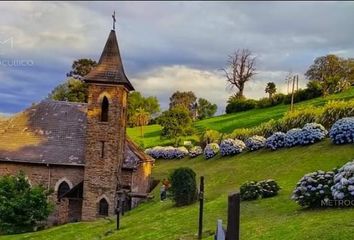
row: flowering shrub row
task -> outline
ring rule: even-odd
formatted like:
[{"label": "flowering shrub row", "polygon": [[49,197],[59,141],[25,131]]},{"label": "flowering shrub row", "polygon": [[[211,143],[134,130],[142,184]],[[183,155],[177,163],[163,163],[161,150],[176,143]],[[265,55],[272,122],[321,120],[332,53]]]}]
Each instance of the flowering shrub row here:
[{"label": "flowering shrub row", "polygon": [[222,156],[233,155],[240,153],[246,148],[246,146],[244,142],[240,140],[236,139],[226,139],[222,141],[220,145],[220,149]]},{"label": "flowering shrub row", "polygon": [[339,169],[337,173],[334,177],[334,184],[331,189],[332,191],[333,198],[336,200],[354,200],[354,161],[350,162],[349,162]]},{"label": "flowering shrub row", "polygon": [[337,144],[354,143],[354,117],[349,117],[351,118],[345,118],[341,119],[334,123],[330,130],[329,134],[331,139],[333,143]]},{"label": "flowering shrub row", "polygon": [[279,190],[281,189],[275,180],[270,179],[268,180],[264,180],[259,182],[253,181],[249,181],[241,185],[240,190],[240,196],[242,200],[254,200],[260,198],[258,197],[267,198],[272,197],[277,195]]},{"label": "flowering shrub row", "polygon": [[276,132],[268,138],[266,140],[266,147],[271,149],[273,150],[277,150],[275,149],[281,148],[285,146],[285,142],[286,134],[282,132]]},{"label": "flowering shrub row", "polygon": [[166,159],[173,159],[175,158],[180,159],[188,155],[188,150],[184,147],[180,147],[176,148],[170,146],[166,147],[157,146],[153,148],[149,148],[145,150],[145,153],[151,156],[152,157],[157,159],[161,158]]},{"label": "flowering shrub row", "polygon": [[204,150],[204,157],[207,159],[209,159],[215,156],[220,150],[220,148],[218,144],[216,143],[211,143],[207,145]]},{"label": "flowering shrub row", "polygon": [[266,140],[265,138],[261,136],[256,135],[247,139],[245,142],[246,147],[251,151],[257,150],[264,147],[266,142]]},{"label": "flowering shrub row", "polygon": [[189,156],[192,158],[196,157],[204,153],[203,152],[203,151],[201,147],[199,146],[196,146],[192,147],[189,151]]}]

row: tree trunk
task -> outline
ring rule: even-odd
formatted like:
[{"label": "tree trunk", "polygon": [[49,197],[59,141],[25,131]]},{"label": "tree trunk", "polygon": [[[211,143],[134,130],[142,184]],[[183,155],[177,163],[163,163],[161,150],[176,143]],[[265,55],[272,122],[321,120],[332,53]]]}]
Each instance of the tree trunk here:
[{"label": "tree trunk", "polygon": [[143,125],[141,125],[140,128],[141,137],[144,137],[143,130]]}]

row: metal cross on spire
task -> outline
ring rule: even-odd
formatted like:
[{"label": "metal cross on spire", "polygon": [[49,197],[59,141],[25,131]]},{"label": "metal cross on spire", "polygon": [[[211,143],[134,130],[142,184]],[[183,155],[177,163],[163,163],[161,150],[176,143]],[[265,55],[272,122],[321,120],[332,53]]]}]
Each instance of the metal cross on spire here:
[{"label": "metal cross on spire", "polygon": [[115,30],[115,25],[116,21],[115,14],[115,10],[112,16],[113,22],[113,30]]}]

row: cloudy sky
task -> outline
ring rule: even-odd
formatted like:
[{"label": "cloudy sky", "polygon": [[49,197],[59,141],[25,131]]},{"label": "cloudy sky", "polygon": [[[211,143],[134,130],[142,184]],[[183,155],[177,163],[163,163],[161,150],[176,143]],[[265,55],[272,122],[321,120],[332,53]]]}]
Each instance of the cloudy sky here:
[{"label": "cloudy sky", "polygon": [[266,96],[264,89],[266,82],[275,81],[280,91],[286,92],[285,76],[290,72],[300,74],[300,87],[306,84],[303,74],[316,57],[330,53],[334,53],[344,57],[354,56],[354,2],[77,2],[0,2],[0,113],[9,114],[17,112],[46,97],[54,87],[65,80],[65,75],[70,69],[73,60],[80,58],[92,58],[98,60],[112,25],[111,13],[116,9],[118,39],[126,73],[137,90],[148,96],[153,95],[158,97],[163,109],[168,106],[169,96],[176,90],[194,91],[198,97],[204,97],[219,105],[219,113],[223,113],[227,99],[232,93],[226,89],[226,81],[220,69],[225,66],[228,55],[237,49],[249,48],[257,58],[257,75],[247,86],[245,91],[246,97],[257,98]]}]

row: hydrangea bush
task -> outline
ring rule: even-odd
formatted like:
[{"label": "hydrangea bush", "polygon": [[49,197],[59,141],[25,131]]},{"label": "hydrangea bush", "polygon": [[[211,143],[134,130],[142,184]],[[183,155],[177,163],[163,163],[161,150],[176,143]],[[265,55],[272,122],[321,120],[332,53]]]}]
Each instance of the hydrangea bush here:
[{"label": "hydrangea bush", "polygon": [[330,130],[329,134],[331,139],[333,143],[337,144],[354,143],[354,117],[349,117],[351,118],[344,118],[339,120],[334,123]]},{"label": "hydrangea bush", "polygon": [[261,148],[265,147],[266,140],[267,139],[261,136],[256,135],[247,139],[245,142],[246,147],[251,151],[257,150]]},{"label": "hydrangea bush", "polygon": [[334,184],[332,187],[332,194],[334,199],[337,200],[354,200],[354,162],[352,161],[353,162],[349,162],[339,169],[337,173],[334,177]]},{"label": "hydrangea bush", "polygon": [[215,156],[220,150],[220,148],[218,144],[216,143],[210,143],[209,145],[208,143],[204,150],[204,157],[207,159],[209,159]]},{"label": "hydrangea bush", "polygon": [[261,191],[259,185],[254,181],[250,181],[241,185],[240,190],[240,196],[242,200],[254,200],[259,198],[261,194]]},{"label": "hydrangea bush", "polygon": [[199,146],[196,146],[192,147],[189,151],[189,156],[193,158],[198,156],[204,153],[203,152],[203,151],[201,147]]},{"label": "hydrangea bush", "polygon": [[266,147],[272,149],[272,150],[276,150],[276,149],[284,147],[285,143],[286,134],[282,132],[277,132],[275,133],[266,139]]},{"label": "hydrangea bush", "polygon": [[293,192],[292,199],[296,201],[300,205],[306,207],[317,207],[321,206],[321,200],[327,201],[326,200],[332,199],[332,195],[331,188],[335,182],[333,180],[335,172],[331,171],[327,172],[321,171],[317,171],[304,175],[297,184],[295,189]]},{"label": "hydrangea bush", "polygon": [[226,139],[222,141],[220,145],[220,149],[222,156],[233,155],[240,153],[246,148],[246,146],[244,142],[240,140],[236,139]]},{"label": "hydrangea bush", "polygon": [[260,189],[260,193],[262,197],[263,198],[267,198],[272,197],[277,195],[279,190],[281,189],[275,180],[269,179],[270,180],[265,180],[258,182],[259,187]]},{"label": "hydrangea bush", "polygon": [[312,144],[321,140],[326,136],[328,132],[327,131],[321,124],[315,123],[307,123],[302,129],[301,135],[301,139],[300,143],[301,145],[305,145]]},{"label": "hydrangea bush", "polygon": [[300,144],[300,143],[302,139],[302,129],[298,128],[294,128],[288,131],[287,132],[285,138],[285,146],[288,147],[292,147]]},{"label": "hydrangea bush", "polygon": [[145,150],[145,153],[156,159],[161,159],[159,158],[166,159],[175,159],[175,158],[179,159],[185,157],[187,154],[188,156],[188,150],[184,147],[180,147],[176,148],[170,146],[166,147],[157,146],[153,148],[149,148]]}]

